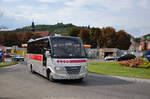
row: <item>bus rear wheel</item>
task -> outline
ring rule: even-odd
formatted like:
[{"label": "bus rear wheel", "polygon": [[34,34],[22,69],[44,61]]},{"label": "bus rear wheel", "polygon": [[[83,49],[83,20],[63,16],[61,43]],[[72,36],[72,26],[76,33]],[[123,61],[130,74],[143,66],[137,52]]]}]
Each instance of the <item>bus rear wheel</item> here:
[{"label": "bus rear wheel", "polygon": [[30,69],[31,73],[34,73],[32,66],[33,65],[30,65]]}]

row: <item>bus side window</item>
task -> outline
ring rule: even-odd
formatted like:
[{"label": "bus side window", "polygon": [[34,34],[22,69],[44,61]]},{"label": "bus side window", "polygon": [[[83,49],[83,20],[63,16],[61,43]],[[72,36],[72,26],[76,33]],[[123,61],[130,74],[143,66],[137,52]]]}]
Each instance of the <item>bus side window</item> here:
[{"label": "bus side window", "polygon": [[47,41],[46,39],[44,42],[44,50],[46,51],[50,51],[51,54],[51,49],[49,43],[48,39]]},{"label": "bus side window", "polygon": [[37,42],[35,46],[36,50],[37,48],[36,53],[39,54],[43,54],[44,56],[45,50],[44,52],[45,44],[44,40],[41,40]]}]

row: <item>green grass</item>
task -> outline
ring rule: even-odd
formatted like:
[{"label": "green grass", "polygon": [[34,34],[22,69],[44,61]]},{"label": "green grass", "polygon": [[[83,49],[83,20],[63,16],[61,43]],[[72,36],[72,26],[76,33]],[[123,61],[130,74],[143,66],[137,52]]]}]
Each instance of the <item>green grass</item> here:
[{"label": "green grass", "polygon": [[150,79],[150,69],[138,68],[134,68],[123,66],[116,63],[118,62],[100,62],[102,63],[98,62],[100,63],[89,63],[88,66],[88,70],[89,72],[101,74],[108,75],[118,76],[131,77],[139,78]]},{"label": "green grass", "polygon": [[0,67],[10,66],[13,65],[18,64],[15,62],[1,62],[0,65]]}]

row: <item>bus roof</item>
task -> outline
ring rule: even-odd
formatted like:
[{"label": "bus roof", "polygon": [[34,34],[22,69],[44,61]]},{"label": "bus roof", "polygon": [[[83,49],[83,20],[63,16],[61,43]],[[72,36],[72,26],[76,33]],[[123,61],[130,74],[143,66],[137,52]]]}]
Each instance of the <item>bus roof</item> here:
[{"label": "bus roof", "polygon": [[46,36],[48,37],[44,37],[35,39],[30,39],[28,42],[28,43],[40,40],[44,39],[48,39],[49,37],[52,38],[80,38],[78,37],[65,36]]}]

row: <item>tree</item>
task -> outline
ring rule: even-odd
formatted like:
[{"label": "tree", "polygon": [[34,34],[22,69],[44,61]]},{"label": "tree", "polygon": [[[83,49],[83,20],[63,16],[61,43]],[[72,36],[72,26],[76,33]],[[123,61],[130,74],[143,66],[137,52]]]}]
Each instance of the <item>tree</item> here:
[{"label": "tree", "polygon": [[84,44],[90,44],[90,35],[88,30],[84,29],[80,30],[80,32],[78,36],[81,38]]},{"label": "tree", "polygon": [[3,44],[4,42],[4,34],[2,33],[0,33],[0,44]]},{"label": "tree", "polygon": [[31,38],[29,39],[33,38],[31,39],[41,38],[41,35],[35,32],[33,32]]},{"label": "tree", "polygon": [[100,28],[92,28],[90,31],[90,39],[92,44],[94,44],[93,48],[94,47],[98,47],[96,48],[100,47],[102,42],[100,41],[102,41],[102,37],[101,30]]},{"label": "tree", "polygon": [[22,38],[21,38],[23,42],[23,43],[27,43],[28,40],[33,39],[40,38],[41,36],[35,32],[28,32],[24,33],[24,34]]},{"label": "tree", "polygon": [[4,41],[3,43],[6,47],[7,46],[17,45],[18,44],[18,40],[17,35],[16,33],[11,31],[12,32],[8,31],[5,31],[7,32],[3,33],[3,35],[4,39],[3,37]]},{"label": "tree", "polygon": [[69,36],[77,37],[78,36],[81,29],[82,28],[76,27],[74,28],[72,28],[68,33]]},{"label": "tree", "polygon": [[109,48],[115,48],[116,44],[116,32],[114,28],[112,27],[108,27],[100,29],[102,30],[102,40],[103,42],[102,47]]},{"label": "tree", "polygon": [[131,44],[130,39],[131,39],[131,35],[130,35],[126,32],[123,30],[119,30],[121,31],[116,32],[116,39],[117,37],[116,44],[117,42],[116,48],[118,48],[124,50],[128,50],[128,48],[129,48]]},{"label": "tree", "polygon": [[18,46],[20,46],[24,43],[26,43],[24,41],[25,35],[26,34],[22,33],[17,35],[18,39]]}]

